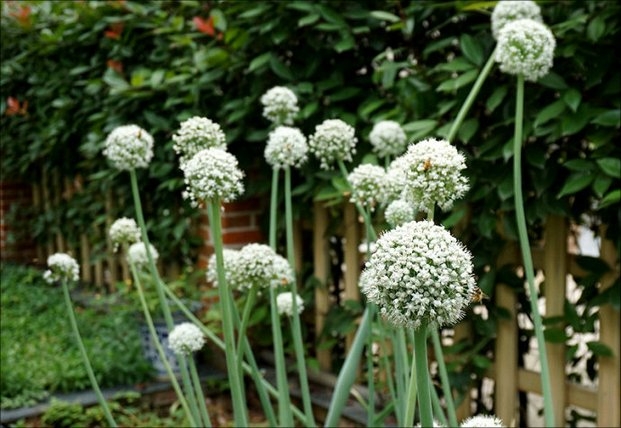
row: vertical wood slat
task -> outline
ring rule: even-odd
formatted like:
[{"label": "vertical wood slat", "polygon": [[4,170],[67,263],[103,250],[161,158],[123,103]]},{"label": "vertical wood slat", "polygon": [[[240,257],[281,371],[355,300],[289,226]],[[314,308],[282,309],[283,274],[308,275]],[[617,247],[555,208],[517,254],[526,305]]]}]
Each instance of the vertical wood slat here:
[{"label": "vertical wood slat", "polygon": [[[599,356],[597,407],[597,425],[601,427],[621,427],[621,410],[619,406],[619,399],[621,392],[620,378],[621,374],[621,338],[619,333],[620,317],[619,311],[614,309],[610,303],[600,306],[599,315],[600,325],[599,340],[613,351],[613,355],[609,357]],[[605,238],[605,227],[601,231],[602,240],[600,256],[612,269],[601,278],[600,294],[612,286],[619,274],[619,266],[618,255],[613,242]]]},{"label": "vertical wood slat", "polygon": [[[546,220],[544,255],[543,265],[545,278],[545,317],[563,316],[566,292],[567,274],[567,226],[564,218],[559,216],[551,216]],[[565,384],[566,375],[565,370],[565,343],[546,343],[546,350],[547,354],[553,403],[553,409],[555,417],[555,426],[565,426],[565,409],[567,401],[567,396]],[[564,328],[564,325],[557,325],[556,328]]]},{"label": "vertical wood slat", "polygon": [[[344,207],[344,235],[345,239],[344,258],[345,269],[344,276],[344,299],[349,300],[360,301],[360,293],[358,283],[360,264],[360,257],[358,248],[360,241],[360,226],[358,219],[356,208],[352,203],[346,203]],[[345,342],[345,346],[346,352],[348,352],[355,336],[355,331],[346,335]]]},{"label": "vertical wood slat", "polygon": [[[329,273],[330,272],[329,247],[325,234],[328,228],[328,212],[326,207],[320,202],[314,202],[313,244],[314,276],[318,279],[319,283],[315,290],[315,330],[318,338],[321,333],[325,325],[325,319],[329,309],[329,293],[328,289]],[[331,354],[330,350],[317,348],[316,355],[320,369],[324,371],[330,371],[331,367]]]},{"label": "vertical wood slat", "polygon": [[87,235],[83,232],[80,236],[80,246],[81,268],[81,277],[83,282],[88,283],[92,283],[93,279],[92,271],[90,261],[90,246]]}]

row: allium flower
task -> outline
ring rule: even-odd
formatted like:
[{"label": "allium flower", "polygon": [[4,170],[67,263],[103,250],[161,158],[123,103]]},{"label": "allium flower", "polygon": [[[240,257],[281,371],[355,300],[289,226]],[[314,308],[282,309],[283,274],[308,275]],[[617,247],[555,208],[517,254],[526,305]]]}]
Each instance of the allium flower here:
[{"label": "allium flower", "polygon": [[339,160],[346,161],[351,161],[354,153],[357,141],[354,128],[339,119],[329,119],[316,126],[314,134],[309,137],[309,149],[320,161],[321,169],[330,169],[333,163]]},{"label": "allium flower", "polygon": [[43,277],[45,281],[51,284],[61,280],[76,281],[79,279],[79,266],[76,260],[68,254],[62,253],[56,253],[49,256],[47,262],[49,269],[44,272]]},{"label": "allium flower", "polygon": [[240,250],[237,265],[239,272],[241,282],[240,287],[249,289],[253,287],[265,288],[270,287],[276,287],[288,284],[295,280],[294,274],[287,260],[278,254],[270,247],[263,244],[252,243],[246,245]]},{"label": "allium flower", "polygon": [[493,428],[497,427],[499,428],[503,427],[502,421],[498,418],[494,416],[477,415],[473,417],[468,418],[463,421],[460,426],[462,428]]},{"label": "allium flower", "polygon": [[207,118],[201,117],[192,117],[181,123],[180,128],[172,137],[175,142],[173,148],[176,153],[180,155],[180,163],[182,164],[192,158],[195,154],[204,149],[213,148],[226,149],[225,135],[219,124],[214,122]]},{"label": "allium flower", "polygon": [[399,155],[405,151],[407,144],[406,134],[397,122],[388,120],[386,121],[381,121],[375,124],[369,136],[369,139],[373,147],[374,152],[381,157],[385,157],[391,155]]},{"label": "allium flower", "polygon": [[393,160],[388,167],[386,172],[387,204],[395,200],[402,198],[402,194],[404,189],[406,180],[404,171],[407,167],[407,159],[402,155]]},{"label": "allium flower", "polygon": [[370,164],[361,164],[354,169],[348,176],[348,181],[351,185],[352,191],[351,200],[357,202],[373,211],[377,205],[384,203],[387,197],[386,178],[386,172],[382,167]]},{"label": "allium flower", "polygon": [[105,146],[103,153],[110,161],[114,167],[120,170],[131,170],[137,168],[147,168],[153,156],[153,138],[148,132],[136,125],[126,125],[115,128],[108,136],[105,142]]},{"label": "allium flower", "polygon": [[[223,251],[223,255],[224,275],[227,286],[233,289],[241,288],[241,278],[238,265],[239,255],[239,250],[224,248]],[[218,278],[215,253],[210,256],[208,262],[206,276],[207,281],[211,283],[216,287],[218,286]]]},{"label": "allium flower", "polygon": [[470,252],[444,228],[428,221],[412,222],[402,225],[383,234],[377,241],[377,248],[366,263],[360,279],[362,292],[367,296],[368,300],[377,304],[382,315],[392,324],[416,329],[422,325],[453,325],[461,319],[464,310],[470,302],[475,289],[474,275]]},{"label": "allium flower", "polygon": [[243,192],[244,188],[242,183],[243,173],[238,167],[238,161],[233,155],[221,149],[213,148],[200,151],[189,160],[181,165],[181,169],[183,170],[187,187],[187,192],[184,196],[189,197],[195,204],[199,201],[206,201],[218,198],[224,202],[228,202],[234,199]]},{"label": "allium flower", "polygon": [[[284,292],[277,295],[276,300],[278,313],[281,315],[293,316],[293,293],[289,292]],[[296,294],[296,302],[298,314],[302,313],[304,309],[304,301],[300,296]]]},{"label": "allium flower", "polygon": [[497,40],[500,31],[504,26],[510,22],[521,19],[531,19],[538,22],[542,22],[541,11],[539,6],[534,1],[526,0],[517,1],[511,0],[501,0],[496,5],[491,16],[491,24],[493,36]]},{"label": "allium flower", "polygon": [[[145,244],[142,242],[136,242],[129,247],[126,258],[127,258],[128,263],[133,264],[139,269],[144,268],[148,265],[149,261]],[[159,258],[159,254],[157,250],[152,246],[154,245],[149,244],[149,250],[151,255],[154,262]]]},{"label": "allium flower", "polygon": [[411,221],[415,219],[416,212],[415,211],[411,204],[401,199],[396,199],[389,204],[385,211],[385,218],[389,225],[393,228],[400,225]]},{"label": "allium flower", "polygon": [[273,168],[298,167],[302,165],[308,159],[308,150],[307,139],[299,129],[285,126],[278,126],[274,131],[270,132],[267,144],[265,150],[265,157],[267,161]]},{"label": "allium flower", "polygon": [[109,236],[114,246],[114,251],[116,252],[119,245],[126,244],[132,244],[141,240],[141,232],[135,220],[129,218],[123,217],[116,220],[111,226],[109,230]]},{"label": "allium flower", "polygon": [[291,125],[299,109],[297,105],[297,97],[291,90],[285,87],[277,86],[272,88],[262,95],[260,100],[264,107],[263,112],[263,116],[272,122],[277,125]]},{"label": "allium flower", "polygon": [[437,203],[443,211],[449,210],[453,205],[454,200],[463,196],[469,188],[466,178],[461,174],[461,170],[466,168],[464,156],[459,153],[455,148],[446,141],[429,138],[409,147],[400,164],[405,178],[403,193],[403,199],[411,203],[415,210],[428,212]]},{"label": "allium flower", "polygon": [[189,322],[185,322],[175,326],[170,332],[168,336],[168,347],[175,353],[179,355],[188,355],[201,349],[205,343],[205,339],[203,334],[197,326]]},{"label": "allium flower", "polygon": [[501,71],[514,75],[523,75],[526,81],[535,81],[547,74],[552,66],[556,41],[551,31],[542,23],[529,19],[520,19],[506,24],[499,33],[495,57],[495,61],[499,63]]}]

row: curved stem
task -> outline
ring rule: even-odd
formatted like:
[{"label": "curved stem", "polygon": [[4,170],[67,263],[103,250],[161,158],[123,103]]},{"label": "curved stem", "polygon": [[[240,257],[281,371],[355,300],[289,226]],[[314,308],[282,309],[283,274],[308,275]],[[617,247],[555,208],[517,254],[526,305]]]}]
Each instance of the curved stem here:
[{"label": "curved stem", "polygon": [[411,366],[411,370],[409,378],[409,382],[404,416],[404,426],[410,427],[414,425],[414,420],[415,408],[417,393],[417,369],[415,361],[416,359],[416,349],[413,352],[413,360]]},{"label": "curved stem", "polygon": [[277,310],[276,295],[274,287],[269,286],[270,300],[270,304],[274,353],[275,360],[279,408],[279,418],[281,426],[293,426],[292,416],[289,410],[291,405],[288,381],[285,364],[284,353],[284,348],[282,339],[280,318]]},{"label": "curved stem", "polygon": [[[250,313],[254,305],[258,291],[258,287],[252,287],[249,291],[245,304],[241,322],[238,330],[237,353],[238,355],[242,354],[242,350],[243,338],[245,338],[246,331]],[[242,359],[239,359],[241,364]]]},{"label": "curved stem", "polygon": [[66,304],[71,326],[88,375],[89,379],[104,413],[104,415],[108,423],[112,427],[117,427],[117,425],[113,418],[106,400],[103,395],[100,389],[93,370],[87,353],[80,334],[69,291],[66,279],[62,280],[62,285],[65,303]]},{"label": "curved stem", "polygon": [[[414,361],[416,382],[418,391],[418,397],[421,426],[426,427],[433,427],[433,416],[431,403],[427,353],[427,325],[422,325],[414,331]],[[409,406],[409,398],[408,403]]]},{"label": "curved stem", "polygon": [[522,191],[521,156],[524,98],[524,79],[523,75],[518,75],[517,86],[514,143],[514,195],[516,216],[520,246],[529,292],[529,296],[541,366],[541,380],[544,403],[544,419],[547,427],[554,427],[555,420],[547,354],[542,320],[538,306],[538,293],[534,284],[534,270],[527,229]]},{"label": "curved stem", "polygon": [[199,404],[200,415],[204,426],[208,428],[212,427],[208,411],[206,405],[206,401],[203,392],[200,379],[193,356],[191,354],[188,359],[189,364],[189,368],[197,400]]}]

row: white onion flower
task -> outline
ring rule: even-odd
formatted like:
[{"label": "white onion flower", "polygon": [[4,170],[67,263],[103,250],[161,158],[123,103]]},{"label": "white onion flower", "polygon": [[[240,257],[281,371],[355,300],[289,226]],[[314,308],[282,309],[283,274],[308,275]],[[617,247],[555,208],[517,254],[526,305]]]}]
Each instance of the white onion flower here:
[{"label": "white onion flower", "polygon": [[279,126],[271,132],[270,132],[264,154],[266,160],[273,168],[300,167],[308,158],[308,150],[307,139],[299,129],[285,126]]},{"label": "white onion flower", "polygon": [[116,128],[109,134],[105,141],[103,153],[117,170],[131,170],[137,168],[147,168],[153,156],[153,138],[148,132],[136,125],[124,125]]},{"label": "white onion flower", "polygon": [[239,257],[237,263],[241,283],[239,288],[249,288],[258,287],[260,288],[277,287],[291,283],[295,280],[293,271],[287,260],[278,254],[270,247],[264,244],[252,243],[244,246],[239,252]]},{"label": "white onion flower", "polygon": [[[239,250],[224,248],[223,251],[223,255],[224,275],[227,286],[232,289],[236,289],[240,288],[242,283],[240,273],[238,266],[239,254]],[[218,287],[218,278],[215,253],[209,257],[206,274],[207,281],[213,284],[214,287]]]},{"label": "white onion flower", "polygon": [[387,207],[385,211],[385,218],[388,224],[393,228],[405,223],[409,222],[415,219],[416,212],[415,211],[411,204],[401,199],[396,199],[390,203]]},{"label": "white onion flower", "polygon": [[44,272],[43,277],[45,281],[51,284],[61,280],[72,281],[77,281],[79,278],[79,266],[76,260],[66,253],[55,253],[48,257],[47,262],[49,269]]},{"label": "white onion flower", "polygon": [[114,252],[118,251],[118,246],[124,244],[132,244],[141,240],[141,232],[135,220],[130,218],[123,217],[116,220],[111,226],[109,230],[109,236],[111,241],[114,246]]},{"label": "white onion flower", "polygon": [[213,148],[226,149],[226,140],[225,135],[219,124],[214,122],[207,118],[201,117],[191,117],[180,124],[180,129],[171,137],[174,141],[173,149],[180,157],[181,164],[192,158],[195,154],[204,149]]},{"label": "white onion flower", "polygon": [[329,119],[316,126],[314,134],[309,137],[309,149],[320,161],[320,165],[322,169],[330,169],[335,161],[351,161],[354,153],[357,141],[354,128],[343,121],[339,119]]},{"label": "white onion flower", "polygon": [[221,149],[215,148],[201,150],[188,161],[180,165],[184,173],[187,190],[186,196],[190,198],[192,202],[196,204],[200,201],[209,201],[217,198],[224,202],[228,202],[233,200],[242,193],[244,189],[242,181],[244,174],[238,167],[238,161],[233,155]]},{"label": "white onion flower", "polygon": [[501,0],[495,6],[491,16],[491,24],[493,36],[497,40],[500,31],[504,26],[510,22],[521,19],[531,19],[542,23],[541,11],[540,7],[533,1],[529,0],[513,1],[515,0]]},{"label": "white onion flower", "polygon": [[362,291],[370,301],[377,304],[382,315],[392,324],[416,329],[423,325],[447,326],[456,324],[462,317],[465,309],[469,304],[475,289],[473,273],[472,256],[468,250],[444,228],[428,221],[411,221],[385,233],[376,241],[377,247],[366,263],[360,279]]},{"label": "white onion flower", "polygon": [[386,120],[375,124],[369,136],[369,140],[373,147],[373,151],[380,157],[393,156],[399,155],[403,153],[407,146],[407,140],[406,135],[398,122]]},{"label": "white onion flower", "polygon": [[[139,269],[145,268],[149,262],[146,246],[143,242],[136,242],[129,247],[126,258],[127,258],[128,263],[133,264]],[[151,255],[154,262],[156,262],[159,257],[159,253],[152,244],[149,244],[149,251]]]},{"label": "white onion flower", "polygon": [[[279,314],[282,315],[293,316],[293,310],[294,312],[293,303],[293,292],[283,292],[276,296],[277,309]],[[298,315],[302,313],[304,309],[304,301],[297,293],[295,297]]]},{"label": "white onion flower", "polygon": [[297,103],[298,101],[295,93],[286,87],[277,86],[272,88],[262,95],[260,100],[263,106],[263,116],[276,125],[291,125],[299,110]]},{"label": "white onion flower", "polygon": [[387,204],[398,199],[402,199],[402,195],[405,187],[405,170],[407,166],[407,159],[402,155],[392,160],[392,161],[387,168],[386,172]]},{"label": "white onion flower", "polygon": [[462,175],[461,171],[466,168],[464,156],[445,140],[438,140],[430,138],[410,146],[400,162],[400,167],[404,168],[403,173],[405,180],[402,198],[413,205],[414,210],[429,212],[436,202],[443,211],[449,210],[453,205],[454,200],[463,196],[469,187],[466,177]]},{"label": "white onion flower", "polygon": [[542,23],[529,19],[520,19],[506,24],[499,33],[495,57],[495,61],[499,63],[501,71],[514,75],[523,75],[526,81],[536,81],[548,73],[553,64],[554,53],[556,42],[552,32]]},{"label": "white onion flower", "polygon": [[168,336],[168,346],[175,354],[182,355],[188,355],[201,349],[205,343],[205,337],[199,328],[192,323],[186,322],[177,325],[171,330]]},{"label": "white onion flower", "polygon": [[373,211],[377,205],[384,203],[387,197],[386,178],[386,173],[383,167],[370,164],[361,164],[355,168],[347,177],[352,189],[351,200],[358,203],[372,211]]},{"label": "white onion flower", "polygon": [[501,428],[504,426],[501,420],[495,416],[477,415],[466,419],[461,423],[460,428]]}]

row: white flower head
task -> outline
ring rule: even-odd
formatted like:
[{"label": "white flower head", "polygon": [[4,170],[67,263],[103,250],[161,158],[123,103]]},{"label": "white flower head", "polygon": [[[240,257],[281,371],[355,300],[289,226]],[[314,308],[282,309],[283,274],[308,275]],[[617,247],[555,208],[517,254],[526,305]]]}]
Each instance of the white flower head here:
[{"label": "white flower head", "polygon": [[238,161],[233,155],[221,149],[215,148],[201,150],[197,153],[188,161],[180,165],[184,173],[187,190],[186,196],[190,198],[192,202],[196,204],[200,201],[208,201],[217,198],[224,202],[228,202],[235,199],[242,193],[244,189],[242,181],[244,174],[238,167]]},{"label": "white flower head", "polygon": [[381,314],[392,324],[416,329],[422,325],[448,326],[457,323],[462,317],[465,309],[469,304],[475,288],[471,253],[445,229],[428,221],[411,221],[383,234],[376,242],[377,248],[366,263],[360,280],[362,292],[367,296],[368,300],[378,305]]},{"label": "white flower head", "polygon": [[288,284],[294,281],[294,274],[287,260],[275,252],[272,248],[267,245],[255,243],[251,243],[244,246],[239,252],[239,258],[237,263],[237,267],[240,277],[240,288],[249,288],[258,287],[260,288],[277,287]]},{"label": "white flower head", "polygon": [[375,124],[369,136],[369,140],[373,147],[373,151],[380,157],[385,157],[391,155],[399,155],[403,153],[407,146],[407,140],[406,135],[398,122],[386,120]]},{"label": "white flower head", "polygon": [[396,199],[389,204],[386,209],[384,214],[387,222],[393,228],[405,223],[409,222],[415,219],[416,212],[415,211],[411,204],[401,199]]},{"label": "white flower head", "polygon": [[[239,254],[239,250],[224,248],[223,251],[224,278],[228,287],[232,289],[237,289],[241,287],[241,278],[238,266]],[[207,281],[213,284],[214,287],[218,287],[218,278],[216,260],[216,255],[215,253],[210,256],[208,262],[206,276]]]},{"label": "white flower head", "polygon": [[387,169],[386,174],[387,200],[388,204],[394,200],[401,199],[405,185],[405,170],[407,166],[407,159],[402,155],[395,158],[390,164]]},{"label": "white flower head", "polygon": [[384,203],[387,197],[387,192],[386,171],[380,166],[369,164],[361,164],[355,168],[347,177],[352,189],[351,200],[373,211],[377,205]]},{"label": "white flower head", "polygon": [[[126,258],[127,258],[128,263],[133,264],[139,269],[145,268],[149,262],[146,245],[142,242],[136,242],[129,247]],[[152,244],[149,244],[149,251],[154,262],[156,262],[159,257],[159,253]]]},{"label": "white flower head", "polygon": [[170,332],[168,336],[168,346],[175,354],[182,355],[188,355],[201,349],[205,343],[205,337],[199,328],[192,323],[185,322],[175,326]]},{"label": "white flower head", "polygon": [[294,92],[287,88],[281,86],[277,86],[270,89],[264,94],[262,96],[260,100],[263,106],[263,116],[272,122],[276,125],[291,125],[299,110],[297,97]]},{"label": "white flower head", "polygon": [[105,147],[103,153],[117,170],[131,170],[137,168],[147,168],[153,156],[153,149],[154,139],[148,132],[136,125],[124,125],[116,128],[109,134],[104,143]]},{"label": "white flower head", "polygon": [[504,426],[501,420],[495,416],[477,415],[466,419],[461,423],[460,428],[501,428]]},{"label": "white flower head", "polygon": [[72,281],[77,281],[79,278],[79,266],[76,260],[68,254],[62,253],[55,253],[48,257],[47,262],[49,269],[44,272],[43,277],[45,281],[51,284],[61,280]]},{"label": "white flower head", "polygon": [[271,132],[270,132],[265,150],[265,158],[270,165],[274,168],[299,167],[308,160],[308,150],[307,139],[299,129],[286,126],[279,126]]},{"label": "white flower head", "polygon": [[141,240],[141,232],[135,220],[129,218],[123,217],[116,220],[111,226],[109,230],[109,236],[111,241],[114,246],[114,251],[116,252],[119,245],[126,244],[132,244]]},{"label": "white flower head", "polygon": [[[293,316],[294,310],[293,304],[294,304],[292,292],[284,292],[277,295],[276,300],[278,313],[281,315]],[[295,302],[297,309],[298,314],[302,313],[304,309],[304,301],[300,296],[296,294],[295,297]]]},{"label": "white flower head", "polygon": [[445,140],[438,140],[430,138],[410,146],[400,162],[400,168],[404,168],[403,175],[405,179],[402,198],[413,205],[414,210],[428,212],[437,203],[440,208],[445,211],[452,207],[455,200],[463,196],[469,187],[466,177],[462,175],[461,171],[466,168],[464,156]]},{"label": "white flower head", "polygon": [[495,6],[491,16],[491,24],[493,36],[497,40],[500,31],[504,26],[510,22],[521,19],[531,19],[535,21],[542,22],[541,11],[540,7],[533,1],[529,0],[523,0],[519,1],[511,0],[500,0]]},{"label": "white flower head", "polygon": [[552,33],[543,23],[530,19],[520,19],[506,24],[499,33],[495,57],[495,61],[499,63],[500,70],[506,73],[514,75],[523,75],[526,81],[536,81],[548,73],[553,64],[554,52],[557,43]]},{"label": "white flower head", "polygon": [[226,140],[225,135],[219,124],[214,122],[207,118],[201,117],[191,117],[180,124],[180,129],[171,137],[174,141],[173,149],[180,157],[180,163],[182,164],[193,157],[197,153],[203,149],[214,148],[226,149]]},{"label": "white flower head", "polygon": [[320,165],[322,169],[330,169],[335,161],[351,161],[354,153],[357,141],[354,128],[343,121],[339,119],[329,119],[316,126],[314,134],[309,137],[309,149],[320,161]]}]

